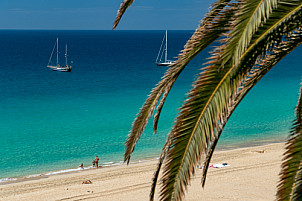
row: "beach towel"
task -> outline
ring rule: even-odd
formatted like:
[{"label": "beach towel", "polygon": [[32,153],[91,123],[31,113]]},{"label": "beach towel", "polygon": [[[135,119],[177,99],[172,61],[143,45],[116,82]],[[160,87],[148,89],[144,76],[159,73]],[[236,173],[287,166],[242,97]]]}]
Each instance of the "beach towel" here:
[{"label": "beach towel", "polygon": [[91,184],[93,183],[89,180],[85,180],[87,181],[83,181],[82,184]]},{"label": "beach towel", "polygon": [[210,167],[219,168],[231,166],[226,163],[221,163],[223,164],[215,164],[210,166]]},{"label": "beach towel", "polygon": [[[219,168],[231,166],[226,163],[221,163],[223,164],[218,164],[210,165],[209,167]],[[202,169],[203,169],[203,166],[201,166],[197,165],[197,168]]]}]

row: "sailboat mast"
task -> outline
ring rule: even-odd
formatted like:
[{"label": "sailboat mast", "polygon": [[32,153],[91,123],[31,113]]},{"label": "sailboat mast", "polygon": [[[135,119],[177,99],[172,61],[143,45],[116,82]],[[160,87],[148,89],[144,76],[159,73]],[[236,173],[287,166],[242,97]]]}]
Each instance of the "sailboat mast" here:
[{"label": "sailboat mast", "polygon": [[57,39],[57,66],[59,63],[59,54],[58,41],[58,37]]},{"label": "sailboat mast", "polygon": [[67,67],[67,45],[66,43],[65,54],[65,64]]},{"label": "sailboat mast", "polygon": [[167,61],[167,57],[168,53],[167,50],[168,52],[167,47],[168,47],[167,44],[167,29],[166,32],[166,42],[165,55],[165,63]]}]

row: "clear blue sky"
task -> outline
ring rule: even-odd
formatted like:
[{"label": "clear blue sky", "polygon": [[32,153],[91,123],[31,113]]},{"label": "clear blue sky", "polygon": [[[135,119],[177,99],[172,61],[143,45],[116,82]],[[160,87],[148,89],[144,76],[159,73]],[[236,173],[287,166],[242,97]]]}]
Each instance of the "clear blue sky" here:
[{"label": "clear blue sky", "polygon": [[[94,30],[107,30],[111,29],[117,11],[122,0],[0,0],[0,29],[59,29]],[[185,30],[189,30],[196,29],[200,21],[208,10],[211,3],[215,2],[215,0],[136,0],[127,11],[118,27],[121,30],[160,30],[164,29]]]}]

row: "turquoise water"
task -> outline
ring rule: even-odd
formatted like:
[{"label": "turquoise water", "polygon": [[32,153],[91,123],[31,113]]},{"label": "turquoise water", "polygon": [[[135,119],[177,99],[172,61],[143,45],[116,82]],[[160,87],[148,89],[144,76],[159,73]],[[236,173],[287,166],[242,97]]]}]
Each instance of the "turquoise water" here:
[{"label": "turquoise water", "polygon": [[[163,36],[164,31],[0,31],[0,48],[2,52],[0,56],[0,90],[1,94],[0,105],[0,138],[2,142],[0,148],[0,178],[16,177],[48,172],[75,168],[81,163],[89,167],[93,158],[98,154],[102,164],[114,162],[118,163],[123,160],[124,144],[136,114],[150,91],[164,73],[165,68],[156,66],[154,62]],[[298,59],[302,52],[302,48],[298,47],[261,80],[242,102],[232,116],[223,133],[218,148],[225,148],[283,140],[287,135],[294,117],[294,108],[297,102],[299,85],[301,78],[301,64]],[[185,93],[190,89],[191,83],[208,54],[204,53],[198,57],[194,59],[177,83],[169,96],[159,123],[159,130],[156,135],[152,135],[152,124],[148,125],[134,153],[133,160],[155,157],[159,154],[174,120],[177,111],[185,97]],[[50,71],[46,66],[55,40],[58,35],[62,46],[68,42],[70,59],[75,64],[72,73],[63,73]],[[169,54],[171,58],[177,55],[193,31],[169,31]]]}]

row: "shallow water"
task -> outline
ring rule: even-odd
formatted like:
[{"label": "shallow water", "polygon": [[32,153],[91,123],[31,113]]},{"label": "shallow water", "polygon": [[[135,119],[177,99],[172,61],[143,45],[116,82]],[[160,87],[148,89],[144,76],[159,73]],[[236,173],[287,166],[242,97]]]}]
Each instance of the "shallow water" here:
[{"label": "shallow water", "polygon": [[[0,55],[0,89],[1,93],[0,106],[0,138],[2,142],[0,149],[0,178],[15,177],[77,168],[80,163],[84,163],[86,167],[90,166],[93,158],[98,155],[103,163],[111,163],[118,164],[123,160],[124,144],[136,114],[150,91],[164,73],[166,67],[158,67],[154,64],[164,31],[16,31],[2,30],[0,34],[0,47],[2,51]],[[286,138],[294,118],[294,108],[297,102],[299,85],[301,78],[301,64],[297,61],[302,52],[302,48],[299,47],[278,64],[267,76],[262,79],[240,104],[228,123],[222,135],[218,148],[238,147],[244,145],[278,141]],[[136,160],[158,156],[177,112],[194,78],[208,54],[203,53],[191,63],[179,79],[167,100],[160,120],[158,134],[152,135],[152,124],[148,125],[145,132],[137,145],[133,159]],[[48,60],[57,35],[62,45],[60,52],[64,52],[63,45],[68,42],[69,52],[69,60],[73,62],[73,69],[71,73],[53,72],[46,68]],[[177,54],[194,31],[169,31],[169,54],[170,59]]]}]

